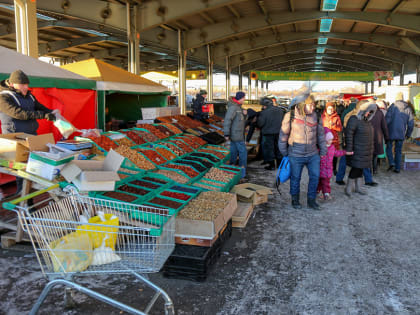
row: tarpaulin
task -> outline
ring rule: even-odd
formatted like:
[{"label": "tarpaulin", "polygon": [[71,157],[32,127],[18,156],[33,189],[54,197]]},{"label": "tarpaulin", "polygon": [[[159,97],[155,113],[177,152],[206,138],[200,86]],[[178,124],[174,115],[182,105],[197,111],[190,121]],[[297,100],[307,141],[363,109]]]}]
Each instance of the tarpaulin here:
[{"label": "tarpaulin", "polygon": [[[64,117],[78,129],[89,129],[96,128],[96,91],[84,89],[69,89],[47,88],[32,88],[31,90],[32,94],[36,97],[39,102],[48,108],[53,109],[59,109],[63,117]],[[53,122],[45,120],[38,120],[39,126],[37,133],[39,134],[43,134],[52,132],[56,141],[62,138],[58,130],[54,127]]]},{"label": "tarpaulin", "polygon": [[347,100],[353,98],[355,98],[359,100],[359,101],[362,100],[372,98],[372,96],[363,96],[363,94],[344,94],[343,96],[343,100]]}]

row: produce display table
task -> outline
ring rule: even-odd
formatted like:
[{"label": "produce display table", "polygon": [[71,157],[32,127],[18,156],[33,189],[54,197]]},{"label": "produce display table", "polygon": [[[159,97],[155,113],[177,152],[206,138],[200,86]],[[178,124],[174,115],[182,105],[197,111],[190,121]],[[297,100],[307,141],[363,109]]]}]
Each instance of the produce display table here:
[{"label": "produce display table", "polygon": [[[32,174],[26,172],[26,163],[23,163],[0,159],[0,173],[19,177],[23,179],[23,183],[21,197],[29,194],[32,189],[41,190],[58,183],[57,182],[53,182]],[[1,244],[4,249],[11,246],[18,242],[25,241],[29,241],[29,239],[25,239],[24,233],[20,224],[16,217],[12,219],[4,219],[0,218],[0,228],[5,228],[10,230],[13,232],[2,234],[1,239]],[[56,199],[58,196],[63,194],[59,188],[57,188],[49,192],[52,198]],[[24,201],[19,204],[23,207],[26,202]]]}]

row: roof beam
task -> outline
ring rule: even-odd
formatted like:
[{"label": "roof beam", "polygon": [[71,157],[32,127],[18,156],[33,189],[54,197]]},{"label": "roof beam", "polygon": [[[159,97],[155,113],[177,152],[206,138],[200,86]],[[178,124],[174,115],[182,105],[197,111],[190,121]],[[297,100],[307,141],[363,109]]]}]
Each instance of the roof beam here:
[{"label": "roof beam", "polygon": [[[316,60],[317,54],[296,54],[294,55],[286,55],[269,58],[248,64],[244,66],[241,66],[241,71],[246,72],[253,70],[265,70],[270,68],[274,65],[285,63],[291,63],[297,61]],[[342,62],[354,64],[355,66],[368,68],[371,69],[382,70],[386,71],[393,70],[398,71],[399,67],[398,65],[392,69],[390,65],[384,64],[374,64],[370,63],[368,58],[362,61],[355,59],[351,56],[339,54],[323,54],[322,62]]]},{"label": "roof beam", "polygon": [[203,12],[202,13],[201,11],[200,16],[203,18],[209,22],[209,23],[214,24],[215,24],[215,20],[208,15],[207,13]]},{"label": "roof beam", "polygon": [[298,11],[296,12],[286,12],[270,15],[270,23],[267,22],[266,18],[260,15],[238,19],[233,23],[229,21],[209,25],[199,29],[193,29],[186,33],[187,48],[192,48],[227,39],[234,36],[246,34],[253,31],[263,30],[275,26],[316,20],[327,16],[331,18],[362,22],[404,29],[408,31],[420,33],[420,19],[416,15],[394,14],[390,19],[389,14],[380,12],[352,12],[336,11],[332,12],[306,11]]},{"label": "roof beam", "polygon": [[[230,60],[232,68],[234,68],[263,59],[283,55],[290,53],[303,53],[309,51],[315,51],[319,46],[316,44],[306,44],[302,45],[292,44],[286,48],[282,45],[273,46],[268,49],[263,48],[239,55],[232,56]],[[355,57],[361,56],[364,58],[371,58],[373,62],[384,62],[400,64],[405,56],[397,51],[392,51],[388,49],[379,50],[375,47],[366,47],[362,49],[361,48],[348,45],[323,45],[328,51],[341,52],[349,52],[356,56]],[[416,59],[414,55],[407,58],[407,60],[411,66],[415,66]]]},{"label": "roof beam", "polygon": [[409,1],[406,0],[400,0],[393,8],[391,11],[391,14],[394,14],[396,12],[404,5]]},{"label": "roof beam", "polygon": [[86,37],[76,38],[65,40],[61,40],[47,43],[43,43],[39,44],[39,55],[45,55],[53,53],[60,50],[86,44],[106,41],[110,41],[121,42],[125,43],[128,41],[124,38],[119,37],[103,36],[99,36],[97,37]]},{"label": "roof beam", "polygon": [[242,17],[241,16],[237,10],[233,7],[234,6],[230,4],[228,5],[227,6],[227,7],[229,10],[235,17],[236,18],[238,19]]},{"label": "roof beam", "polygon": [[[329,65],[333,65],[338,67],[336,68],[345,67],[346,67],[352,71],[376,71],[371,68],[365,67],[361,67],[354,65],[350,63],[342,63],[326,62],[324,61],[320,64]],[[285,68],[301,66],[312,65],[316,66],[315,63],[318,60],[310,60],[312,61],[308,61],[304,62],[298,61],[296,63],[290,62],[289,64],[285,64],[271,65],[272,69],[274,69],[280,67]],[[257,69],[251,69],[254,70],[259,70]]]},{"label": "roof beam", "polygon": [[[326,34],[317,32],[311,33],[282,33],[275,37],[271,35],[254,38],[252,45],[251,47],[248,39],[243,39],[213,46],[214,48],[215,59],[218,60],[225,58],[226,54],[225,47],[229,47],[229,56],[246,53],[250,51],[266,47],[276,46],[275,45],[313,40]],[[363,43],[370,45],[386,47],[406,52],[412,54],[417,55],[416,51],[406,43],[402,42],[403,37],[399,36],[383,34],[346,33],[328,33],[328,38],[333,38]],[[416,46],[420,46],[420,40],[411,39]]]},{"label": "roof beam", "polygon": [[364,12],[367,10],[370,3],[370,0],[366,0],[366,1],[362,9],[363,13]]}]

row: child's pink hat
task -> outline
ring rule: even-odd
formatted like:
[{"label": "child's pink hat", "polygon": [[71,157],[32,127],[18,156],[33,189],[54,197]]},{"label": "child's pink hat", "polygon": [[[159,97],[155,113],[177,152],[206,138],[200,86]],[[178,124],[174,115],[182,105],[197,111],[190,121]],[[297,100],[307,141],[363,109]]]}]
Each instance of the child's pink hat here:
[{"label": "child's pink hat", "polygon": [[330,129],[326,127],[324,127],[324,129],[326,141],[332,140],[334,137]]}]

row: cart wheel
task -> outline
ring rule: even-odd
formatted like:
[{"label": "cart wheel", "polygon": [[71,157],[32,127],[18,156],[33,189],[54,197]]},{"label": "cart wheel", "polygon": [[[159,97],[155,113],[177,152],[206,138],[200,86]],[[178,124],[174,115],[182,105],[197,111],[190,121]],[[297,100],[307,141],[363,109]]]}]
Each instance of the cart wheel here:
[{"label": "cart wheel", "polygon": [[76,303],[74,299],[74,289],[65,287],[65,294],[64,298],[65,306],[66,309],[72,309],[76,307]]}]

